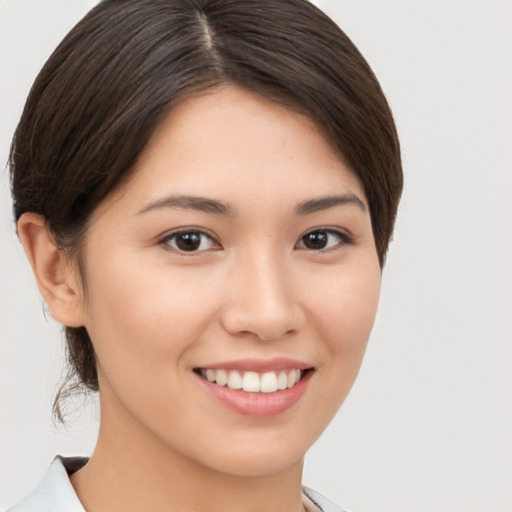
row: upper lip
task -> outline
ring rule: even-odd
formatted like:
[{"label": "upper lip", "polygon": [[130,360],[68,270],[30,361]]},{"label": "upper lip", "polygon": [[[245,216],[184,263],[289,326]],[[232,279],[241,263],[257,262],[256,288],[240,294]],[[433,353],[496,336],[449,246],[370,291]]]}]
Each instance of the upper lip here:
[{"label": "upper lip", "polygon": [[266,359],[240,359],[221,362],[199,366],[198,368],[209,369],[238,370],[260,372],[276,371],[294,369],[304,370],[313,368],[313,364],[289,358],[278,357],[280,358]]}]

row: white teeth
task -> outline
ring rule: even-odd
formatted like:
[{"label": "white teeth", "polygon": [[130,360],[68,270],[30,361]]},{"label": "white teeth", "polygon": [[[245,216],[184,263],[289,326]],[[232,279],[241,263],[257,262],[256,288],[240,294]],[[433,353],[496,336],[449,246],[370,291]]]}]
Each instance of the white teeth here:
[{"label": "white teeth", "polygon": [[220,386],[226,386],[231,389],[238,390],[242,389],[246,392],[253,392],[272,393],[289,388],[293,387],[300,381],[302,374],[301,370],[296,369],[288,371],[281,371],[277,374],[276,372],[272,371],[261,374],[252,371],[242,372],[235,370],[224,370],[202,369],[198,372],[210,382],[215,383]]},{"label": "white teeth", "polygon": [[294,386],[300,379],[301,375],[300,370],[291,370],[288,374],[287,383],[287,387],[289,388]]},{"label": "white teeth", "polygon": [[217,370],[216,375],[216,380],[215,378],[216,383],[220,386],[225,386],[228,382],[228,375],[226,371],[224,370]]},{"label": "white teeth", "polygon": [[239,372],[235,371],[230,371],[228,375],[228,377],[227,386],[231,389],[242,389],[242,378]]},{"label": "white teeth", "polygon": [[266,372],[261,376],[260,391],[264,393],[271,393],[276,392],[278,388],[277,385],[277,378],[275,372]]},{"label": "white teeth", "polygon": [[258,374],[254,372],[245,372],[242,380],[243,384],[243,390],[249,392],[260,392],[260,379]]},{"label": "white teeth", "polygon": [[277,379],[277,387],[279,390],[283,390],[287,388],[288,386],[288,378],[286,372],[282,371],[281,371]]}]

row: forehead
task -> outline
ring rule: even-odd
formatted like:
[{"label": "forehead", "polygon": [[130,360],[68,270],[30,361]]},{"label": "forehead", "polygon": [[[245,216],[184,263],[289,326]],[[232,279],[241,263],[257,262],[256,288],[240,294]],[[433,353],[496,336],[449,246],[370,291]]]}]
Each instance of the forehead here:
[{"label": "forehead", "polygon": [[201,95],[185,99],[172,109],[157,128],[140,156],[132,174],[121,190],[124,198],[128,195],[135,209],[143,201],[154,200],[163,194],[207,196],[243,205],[269,201],[273,198],[281,201],[300,202],[306,197],[351,192],[365,198],[358,179],[341,157],[309,118],[248,90],[232,85],[214,89]]}]

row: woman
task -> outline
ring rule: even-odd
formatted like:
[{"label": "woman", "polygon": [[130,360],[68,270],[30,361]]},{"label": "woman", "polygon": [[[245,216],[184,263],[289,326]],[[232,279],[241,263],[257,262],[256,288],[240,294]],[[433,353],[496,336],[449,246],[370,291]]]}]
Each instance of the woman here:
[{"label": "woman", "polygon": [[11,510],[231,510],[334,511],[340,509],[312,490],[300,488],[304,454],[338,411],[357,374],[376,313],[381,273],[402,186],[399,146],[391,113],[376,79],[361,55],[339,28],[315,7],[302,0],[104,0],[73,29],[50,58],[34,84],[13,141],[10,164],[17,229],[49,312],[65,328],[71,369],[60,398],[75,381],[88,390],[99,391],[101,414],[98,442],[90,460],[56,458],[40,487]]}]

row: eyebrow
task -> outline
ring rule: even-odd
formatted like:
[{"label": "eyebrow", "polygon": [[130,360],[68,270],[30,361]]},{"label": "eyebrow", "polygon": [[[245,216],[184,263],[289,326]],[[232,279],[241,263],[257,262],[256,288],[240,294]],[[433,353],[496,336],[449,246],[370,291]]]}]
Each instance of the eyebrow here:
[{"label": "eyebrow", "polygon": [[320,197],[305,201],[299,204],[296,209],[296,213],[299,215],[304,215],[328,209],[339,205],[352,204],[357,206],[361,211],[366,212],[367,210],[365,203],[353,193],[348,193],[341,195]]},{"label": "eyebrow", "polygon": [[142,214],[156,209],[167,208],[187,209],[222,215],[232,216],[233,217],[237,215],[236,210],[232,205],[216,200],[202,197],[190,196],[168,196],[154,201],[150,203],[137,212],[137,214]]},{"label": "eyebrow", "polygon": [[[223,215],[234,217],[238,215],[236,209],[233,205],[218,200],[195,196],[169,196],[153,201],[138,211],[137,214],[142,214],[154,210],[163,208],[186,209],[194,210],[212,214]],[[354,194],[348,193],[341,195],[320,197],[305,201],[299,204],[296,208],[296,214],[301,215],[305,215],[328,209],[339,205],[352,204],[356,205],[361,211],[366,212],[367,208],[362,200]]]}]

